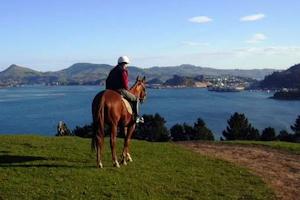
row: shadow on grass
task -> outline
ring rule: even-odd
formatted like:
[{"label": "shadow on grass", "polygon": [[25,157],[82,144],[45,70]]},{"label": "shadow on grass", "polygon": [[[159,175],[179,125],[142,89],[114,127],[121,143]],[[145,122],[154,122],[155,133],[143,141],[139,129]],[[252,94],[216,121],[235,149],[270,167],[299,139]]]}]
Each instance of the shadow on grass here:
[{"label": "shadow on grass", "polygon": [[78,166],[72,165],[56,164],[17,164],[7,165],[9,164],[1,165],[0,163],[0,167],[13,167],[30,168],[34,168],[32,167],[37,168],[75,168],[73,169],[78,168],[92,168],[92,166]]},{"label": "shadow on grass", "polygon": [[[66,164],[55,164],[57,163],[49,164],[38,164],[40,163],[34,164],[28,163],[28,164],[25,162],[40,161],[49,161],[50,160],[48,159],[44,157],[32,156],[27,156],[9,155],[0,155],[0,167],[22,167],[26,168],[35,167],[56,168],[91,168],[95,166],[89,165],[82,165],[83,162],[78,162],[77,166],[75,163],[73,163],[68,165]],[[51,162],[53,159],[50,159]]]},{"label": "shadow on grass", "polygon": [[0,164],[5,164],[20,163],[34,161],[43,160],[47,160],[47,159],[43,157],[31,156],[25,156],[9,155],[0,155]]}]

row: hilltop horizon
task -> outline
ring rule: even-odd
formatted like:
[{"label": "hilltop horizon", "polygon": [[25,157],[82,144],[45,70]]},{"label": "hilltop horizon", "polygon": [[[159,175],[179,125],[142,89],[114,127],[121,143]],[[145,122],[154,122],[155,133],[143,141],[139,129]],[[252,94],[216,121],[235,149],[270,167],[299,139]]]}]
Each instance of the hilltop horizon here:
[{"label": "hilltop horizon", "polygon": [[[271,67],[260,68],[256,67],[249,68],[237,67],[225,68],[227,67],[214,67],[198,65],[188,63],[184,63],[176,65],[152,66],[146,66],[148,67],[133,65],[130,64],[130,67],[134,67],[142,69],[162,68],[182,67],[189,66],[190,66],[207,69],[224,70],[246,70],[244,71],[251,70],[269,70],[280,71],[288,69],[289,67],[297,64],[300,63],[300,60],[299,62],[283,68]],[[51,70],[43,70],[39,67],[32,66],[28,65],[24,65],[15,63],[10,64],[6,67],[0,66],[0,72],[2,72],[13,66],[23,67],[24,68],[28,68],[35,71],[42,72],[54,72],[64,70],[69,68],[77,64],[83,64],[102,65],[106,65],[114,67],[116,64],[103,63],[87,62],[76,62],[67,66]]]}]

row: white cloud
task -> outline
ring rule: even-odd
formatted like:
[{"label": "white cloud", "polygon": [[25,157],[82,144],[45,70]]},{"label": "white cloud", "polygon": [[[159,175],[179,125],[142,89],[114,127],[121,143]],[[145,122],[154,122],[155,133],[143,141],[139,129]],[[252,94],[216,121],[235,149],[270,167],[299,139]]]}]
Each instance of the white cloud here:
[{"label": "white cloud", "polygon": [[256,47],[244,48],[234,49],[233,52],[235,52],[239,54],[243,54],[264,55],[300,55],[300,47],[296,46],[271,46],[267,47]]},{"label": "white cloud", "polygon": [[253,35],[252,38],[248,39],[250,40],[245,41],[250,44],[255,44],[263,41],[267,39],[267,38],[264,34],[260,33],[257,33]]},{"label": "white cloud", "polygon": [[195,16],[197,17],[193,17],[188,20],[191,22],[196,23],[200,23],[200,24],[204,23],[208,23],[212,21],[212,19],[210,17],[206,16]]},{"label": "white cloud", "polygon": [[247,21],[245,22],[254,21],[260,20],[266,17],[265,16],[265,15],[261,13],[259,13],[257,14],[245,16],[240,18],[240,21]]},{"label": "white cloud", "polygon": [[135,62],[137,66],[144,66],[148,67],[153,66],[172,66],[179,65],[183,63],[193,64],[198,66],[225,69],[240,68],[238,69],[269,68],[275,68],[280,69],[287,68],[299,62],[300,50],[300,46],[267,46],[263,47],[246,47],[230,49],[202,49],[197,52],[192,53],[184,52],[170,52],[167,54],[160,55],[159,57],[151,57],[151,56],[144,58],[141,60],[136,58]]},{"label": "white cloud", "polygon": [[204,43],[189,41],[182,41],[181,44],[185,46],[209,46],[209,43]]}]

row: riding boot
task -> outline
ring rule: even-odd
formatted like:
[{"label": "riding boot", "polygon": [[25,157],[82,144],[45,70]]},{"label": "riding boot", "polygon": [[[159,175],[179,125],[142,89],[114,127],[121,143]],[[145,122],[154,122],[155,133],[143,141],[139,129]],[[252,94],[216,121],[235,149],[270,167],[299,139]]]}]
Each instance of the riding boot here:
[{"label": "riding boot", "polygon": [[132,104],[134,104],[133,109],[134,114],[136,123],[144,123],[144,121],[143,117],[140,117],[139,114],[139,100],[136,101]]}]

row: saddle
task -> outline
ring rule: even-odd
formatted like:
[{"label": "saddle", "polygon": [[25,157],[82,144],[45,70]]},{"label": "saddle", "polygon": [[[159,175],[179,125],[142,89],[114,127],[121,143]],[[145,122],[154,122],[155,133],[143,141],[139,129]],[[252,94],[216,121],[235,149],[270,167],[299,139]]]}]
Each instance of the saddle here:
[{"label": "saddle", "polygon": [[121,95],[121,98],[128,112],[132,115],[133,113],[132,107],[129,101],[127,100]]}]

